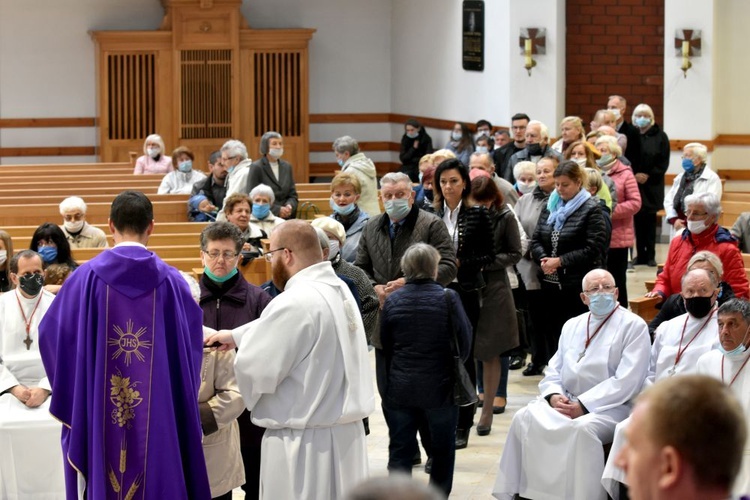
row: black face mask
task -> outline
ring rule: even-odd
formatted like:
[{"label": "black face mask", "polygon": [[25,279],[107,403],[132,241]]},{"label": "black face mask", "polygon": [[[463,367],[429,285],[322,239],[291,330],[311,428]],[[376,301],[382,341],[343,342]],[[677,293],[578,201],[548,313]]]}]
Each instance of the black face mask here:
[{"label": "black face mask", "polygon": [[684,299],[686,309],[693,317],[700,318],[704,318],[710,311],[712,307],[711,301],[713,294],[712,296],[706,297],[693,297]]},{"label": "black face mask", "polygon": [[542,154],[542,149],[541,144],[537,143],[535,144],[528,144],[527,147],[528,154],[531,156],[541,156]]},{"label": "black face mask", "polygon": [[44,276],[41,274],[32,274],[18,277],[20,289],[28,295],[33,296],[38,295],[42,288],[44,283]]},{"label": "black face mask", "polygon": [[423,189],[424,197],[430,201],[431,203],[433,200],[433,190],[431,189]]}]

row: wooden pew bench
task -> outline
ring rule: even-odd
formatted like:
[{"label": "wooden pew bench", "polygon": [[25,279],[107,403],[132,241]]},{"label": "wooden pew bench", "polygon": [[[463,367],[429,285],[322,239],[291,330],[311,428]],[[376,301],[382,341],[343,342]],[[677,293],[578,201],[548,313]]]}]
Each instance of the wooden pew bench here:
[{"label": "wooden pew bench", "polygon": [[[45,222],[60,223],[59,203],[52,204],[0,204],[0,228],[7,226],[33,225],[37,226]],[[174,201],[159,201],[153,203],[154,213],[154,219],[169,222],[188,222],[186,202],[182,199]],[[108,220],[111,203],[90,203],[87,209],[87,222],[94,224],[105,224]]]},{"label": "wooden pew bench", "polygon": [[[157,236],[164,236],[174,234],[194,234],[197,238],[202,230],[209,223],[203,222],[170,222],[156,220],[152,237]],[[7,231],[14,240],[26,238],[30,240],[38,225],[25,225],[21,226],[0,226],[0,229]],[[110,234],[109,226],[105,223],[92,225],[103,230],[106,234]],[[58,213],[58,220],[60,218]]]}]

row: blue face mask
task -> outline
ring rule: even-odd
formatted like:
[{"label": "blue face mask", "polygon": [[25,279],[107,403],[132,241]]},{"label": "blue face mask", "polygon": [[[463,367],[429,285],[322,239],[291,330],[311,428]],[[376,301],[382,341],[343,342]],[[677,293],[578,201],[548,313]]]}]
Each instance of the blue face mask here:
[{"label": "blue face mask", "polygon": [[37,251],[41,256],[44,262],[48,264],[54,262],[57,257],[58,251],[56,247],[46,246],[41,247],[37,247]]},{"label": "blue face mask", "polygon": [[385,210],[391,220],[395,222],[403,220],[409,213],[411,209],[408,198],[402,198],[400,199],[396,199],[385,201],[384,204]]},{"label": "blue face mask", "polygon": [[477,152],[475,153],[488,153],[488,148],[484,146],[477,146],[475,151]]},{"label": "blue face mask", "polygon": [[329,199],[329,204],[332,210],[337,213],[341,215],[350,215],[354,210],[356,206],[355,203],[352,203],[344,206],[340,206],[333,201],[333,199]]},{"label": "blue face mask", "polygon": [[255,218],[261,220],[266,218],[270,212],[270,204],[253,204],[252,209],[252,213]]},{"label": "blue face mask", "polygon": [[617,303],[615,299],[615,295],[611,293],[597,293],[589,297],[589,308],[592,314],[600,317],[605,316],[611,312],[616,307]]},{"label": "blue face mask", "polygon": [[235,169],[236,166],[232,166],[227,168],[227,172],[228,174],[232,174]]},{"label": "blue face mask", "polygon": [[410,139],[415,139],[417,138],[419,134],[418,132],[413,132],[415,133],[406,133],[406,136]]},{"label": "blue face mask", "polygon": [[204,267],[204,272],[209,279],[216,283],[223,283],[227,281],[233,277],[238,273],[238,269],[235,267],[226,275],[222,277],[218,277],[211,272],[208,267]]},{"label": "blue face mask", "polygon": [[695,170],[695,166],[692,159],[684,158],[682,160],[682,167],[687,173],[691,173]]},{"label": "blue face mask", "polygon": [[188,161],[181,162],[178,164],[178,168],[180,172],[186,173],[190,172],[192,169],[192,161],[190,160],[186,160]]},{"label": "blue face mask", "polygon": [[451,136],[452,140],[455,141],[459,141],[463,137],[462,133],[458,132],[453,132]]},{"label": "blue face mask", "polygon": [[640,128],[644,128],[648,126],[651,122],[650,118],[639,116],[634,121],[635,125]]},{"label": "blue face mask", "polygon": [[344,160],[340,159],[337,159],[337,162],[339,166],[343,168],[344,164],[345,164]]},{"label": "blue face mask", "polygon": [[730,351],[726,350],[720,342],[718,348],[724,356],[730,359],[737,359],[743,357],[747,349],[745,345],[747,334],[750,329],[745,332],[745,336],[740,344],[735,348]]}]

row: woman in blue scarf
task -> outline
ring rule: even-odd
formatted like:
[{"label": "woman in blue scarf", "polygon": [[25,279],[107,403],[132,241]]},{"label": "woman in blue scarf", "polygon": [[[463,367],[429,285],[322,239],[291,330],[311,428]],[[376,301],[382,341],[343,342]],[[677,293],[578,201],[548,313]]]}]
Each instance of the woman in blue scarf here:
[{"label": "woman in blue scarf", "polygon": [[573,161],[563,161],[554,172],[555,189],[550,196],[546,207],[542,211],[531,244],[531,254],[542,270],[542,298],[548,313],[542,318],[535,318],[535,328],[542,328],[548,343],[549,352],[555,353],[562,327],[567,320],[588,311],[580,296],[582,279],[590,270],[603,267],[602,256],[606,253],[605,242],[609,240],[603,215],[596,200],[585,189],[586,171]]}]

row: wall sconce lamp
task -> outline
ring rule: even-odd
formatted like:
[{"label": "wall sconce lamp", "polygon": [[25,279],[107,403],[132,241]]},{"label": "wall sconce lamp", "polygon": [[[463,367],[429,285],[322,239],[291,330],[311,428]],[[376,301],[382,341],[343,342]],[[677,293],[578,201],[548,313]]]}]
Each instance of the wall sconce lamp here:
[{"label": "wall sconce lamp", "polygon": [[681,69],[686,79],[688,70],[692,67],[691,57],[699,57],[701,54],[701,30],[683,29],[678,29],[675,34],[675,44],[676,56],[681,57],[682,61]]},{"label": "wall sconce lamp", "polygon": [[527,71],[529,76],[531,76],[531,69],[537,65],[537,61],[533,59],[533,55],[542,55],[546,54],[546,28],[520,28],[519,46],[525,62],[524,67]]}]

